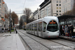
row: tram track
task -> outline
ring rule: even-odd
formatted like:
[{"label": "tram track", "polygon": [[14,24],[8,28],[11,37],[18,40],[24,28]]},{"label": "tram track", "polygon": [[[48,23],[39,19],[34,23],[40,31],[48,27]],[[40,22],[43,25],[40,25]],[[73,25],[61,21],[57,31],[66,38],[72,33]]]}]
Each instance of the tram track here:
[{"label": "tram track", "polygon": [[72,47],[66,45],[55,41],[51,40],[49,41],[51,41],[59,44],[64,46],[72,48]]},{"label": "tram track", "polygon": [[[48,47],[36,40],[29,36],[25,34],[26,36],[30,38],[39,43],[43,46],[47,48],[49,49],[47,50],[52,50],[52,49]],[[26,44],[30,49],[31,50],[33,50],[31,48],[22,37],[21,35],[21,37]],[[22,33],[24,34],[25,33],[21,32]]]},{"label": "tram track", "polygon": [[29,50],[33,50],[31,48],[24,39],[20,34],[19,35],[25,43]]},{"label": "tram track", "polygon": [[[34,40],[44,46],[50,50],[53,50],[51,48],[42,43],[37,40],[36,40],[33,38],[25,34],[24,32],[20,31],[20,32],[24,34],[30,38]],[[47,40],[49,41],[62,45],[66,47],[73,48],[71,47],[66,45],[58,42],[51,40]]]}]

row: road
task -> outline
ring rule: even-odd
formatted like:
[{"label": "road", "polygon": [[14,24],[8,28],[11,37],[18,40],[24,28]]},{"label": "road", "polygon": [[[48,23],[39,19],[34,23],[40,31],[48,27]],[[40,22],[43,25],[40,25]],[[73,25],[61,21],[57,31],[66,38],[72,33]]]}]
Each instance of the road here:
[{"label": "road", "polygon": [[39,37],[26,33],[26,31],[24,30],[18,30],[18,32],[20,36],[28,47],[29,47],[29,50],[75,50],[75,42],[70,41],[58,38],[59,39],[55,38],[57,39],[50,39],[52,38],[48,39],[43,39]]}]

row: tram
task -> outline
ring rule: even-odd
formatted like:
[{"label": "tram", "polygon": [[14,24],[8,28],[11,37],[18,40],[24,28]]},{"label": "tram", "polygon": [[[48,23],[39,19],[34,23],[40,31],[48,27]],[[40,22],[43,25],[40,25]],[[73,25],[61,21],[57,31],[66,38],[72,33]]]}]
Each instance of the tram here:
[{"label": "tram", "polygon": [[26,32],[32,34],[33,34],[40,37],[45,38],[52,38],[59,37],[59,25],[58,18],[54,16],[47,16],[43,18],[42,18],[27,24],[26,27]]}]

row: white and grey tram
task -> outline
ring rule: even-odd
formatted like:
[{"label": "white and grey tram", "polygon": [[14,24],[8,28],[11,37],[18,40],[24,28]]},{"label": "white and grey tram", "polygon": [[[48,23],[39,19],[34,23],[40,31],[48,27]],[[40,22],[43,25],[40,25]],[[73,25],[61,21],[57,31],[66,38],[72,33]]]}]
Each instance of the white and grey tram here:
[{"label": "white and grey tram", "polygon": [[32,34],[33,34],[40,37],[45,38],[52,38],[59,37],[59,25],[58,18],[54,16],[47,16],[41,19],[39,19],[30,23],[29,22],[26,26],[26,32]]}]

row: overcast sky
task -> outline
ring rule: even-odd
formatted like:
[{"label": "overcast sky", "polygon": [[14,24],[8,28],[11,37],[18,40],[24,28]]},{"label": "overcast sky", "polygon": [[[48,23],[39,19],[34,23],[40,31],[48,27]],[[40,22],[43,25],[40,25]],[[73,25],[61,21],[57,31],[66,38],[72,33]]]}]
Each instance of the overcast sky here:
[{"label": "overcast sky", "polygon": [[[23,13],[24,8],[30,8],[32,11],[33,13],[38,7],[39,9],[39,5],[45,0],[4,0],[7,5],[9,10],[11,9],[11,11],[15,11],[17,13]],[[19,14],[17,15],[22,15],[20,14]]]}]

